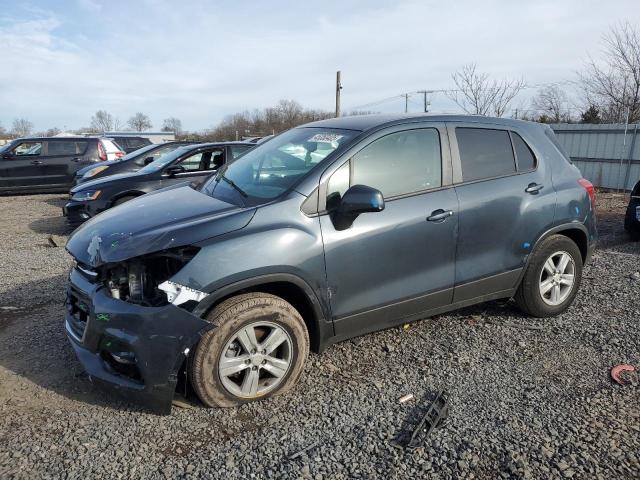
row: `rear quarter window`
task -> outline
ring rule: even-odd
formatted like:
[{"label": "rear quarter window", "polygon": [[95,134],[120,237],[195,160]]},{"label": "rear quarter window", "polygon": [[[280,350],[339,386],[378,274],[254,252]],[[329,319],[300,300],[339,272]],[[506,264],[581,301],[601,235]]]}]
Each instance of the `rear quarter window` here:
[{"label": "rear quarter window", "polygon": [[518,171],[526,171],[536,169],[536,160],[534,155],[527,143],[515,132],[511,132],[511,135],[516,156]]},{"label": "rear quarter window", "polygon": [[463,182],[492,178],[516,173],[515,159],[508,131],[477,128],[456,127],[456,133],[462,170]]}]

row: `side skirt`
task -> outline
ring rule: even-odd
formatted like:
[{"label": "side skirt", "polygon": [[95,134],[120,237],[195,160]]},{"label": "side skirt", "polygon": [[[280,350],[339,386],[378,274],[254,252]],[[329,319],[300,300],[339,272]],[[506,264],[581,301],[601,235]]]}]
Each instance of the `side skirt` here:
[{"label": "side skirt", "polygon": [[[329,339],[320,349],[321,350],[332,344],[369,333],[416,321],[447,312],[488,301],[512,297],[517,292],[518,282],[522,270],[521,268],[455,287],[455,294],[453,289],[449,289],[360,313],[339,319],[334,321],[336,336]],[[454,301],[450,304],[453,293]],[[420,305],[424,308],[417,309]]]}]

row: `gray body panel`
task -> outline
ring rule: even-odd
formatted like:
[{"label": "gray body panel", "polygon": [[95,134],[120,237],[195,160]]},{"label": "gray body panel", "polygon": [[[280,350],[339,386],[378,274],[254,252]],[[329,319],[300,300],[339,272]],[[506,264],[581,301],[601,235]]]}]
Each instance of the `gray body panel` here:
[{"label": "gray body panel", "polygon": [[[532,252],[543,238],[557,232],[570,231],[588,241],[582,251],[586,262],[596,240],[595,217],[587,191],[578,182],[581,173],[565,159],[545,135],[543,126],[520,121],[458,116],[366,117],[320,121],[310,125],[362,130],[309,171],[303,178],[278,198],[253,208],[242,208],[217,200],[185,185],[151,193],[100,215],[76,231],[69,241],[67,248],[79,262],[93,266],[122,261],[166,248],[190,245],[200,248],[195,256],[169,280],[209,294],[189,311],[202,319],[222,300],[243,291],[259,291],[275,284],[297,289],[311,305],[305,318],[315,349],[319,351],[334,342],[372,331],[492,299],[511,297],[517,289]],[[442,187],[385,199],[383,211],[359,214],[347,228],[338,227],[326,208],[327,180],[359,150],[384,134],[419,128],[438,128],[442,151]],[[516,131],[528,143],[538,160],[536,170],[466,183],[462,181],[455,127],[464,125]],[[428,217],[441,210],[452,212],[447,218],[428,221]],[[524,192],[530,184],[543,185],[537,193]],[[178,333],[182,328],[178,318],[173,326]],[[111,238],[118,240],[118,248],[112,248]]]}]

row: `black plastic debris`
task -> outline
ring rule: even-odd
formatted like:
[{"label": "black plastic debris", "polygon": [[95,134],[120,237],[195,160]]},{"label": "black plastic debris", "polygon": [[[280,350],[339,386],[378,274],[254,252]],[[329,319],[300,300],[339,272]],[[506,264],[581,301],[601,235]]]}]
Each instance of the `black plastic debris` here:
[{"label": "black plastic debris", "polygon": [[436,393],[435,397],[427,407],[418,407],[410,414],[410,418],[419,418],[417,423],[409,421],[409,423],[413,423],[412,427],[404,429],[400,434],[393,442],[394,446],[411,450],[418,448],[424,445],[426,439],[432,432],[437,427],[442,424],[447,417],[448,413],[448,394],[443,390]]}]

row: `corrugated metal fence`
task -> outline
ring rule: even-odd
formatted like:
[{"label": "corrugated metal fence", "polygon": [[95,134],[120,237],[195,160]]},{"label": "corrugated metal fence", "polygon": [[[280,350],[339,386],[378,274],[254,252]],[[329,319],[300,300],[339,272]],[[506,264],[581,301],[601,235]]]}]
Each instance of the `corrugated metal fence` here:
[{"label": "corrugated metal fence", "polygon": [[584,177],[598,187],[631,190],[640,177],[640,139],[636,138],[640,135],[640,125],[634,124],[626,126],[625,136],[625,124],[555,124],[552,127],[559,141],[567,151],[575,165],[580,169]]}]

